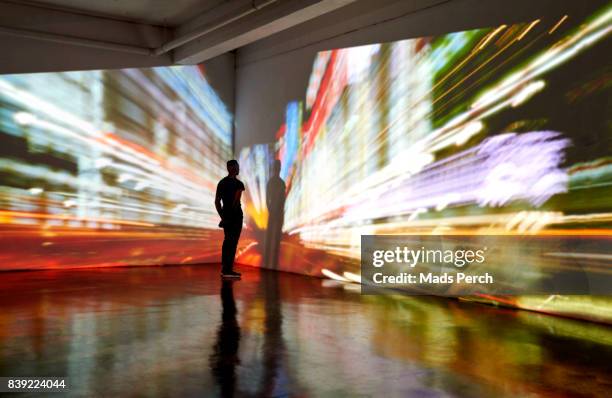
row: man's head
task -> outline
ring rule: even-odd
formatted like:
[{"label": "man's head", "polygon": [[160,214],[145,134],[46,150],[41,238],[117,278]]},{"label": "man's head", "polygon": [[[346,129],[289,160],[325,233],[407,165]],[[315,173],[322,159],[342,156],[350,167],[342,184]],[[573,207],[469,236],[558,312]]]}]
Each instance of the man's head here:
[{"label": "man's head", "polygon": [[227,169],[230,176],[237,176],[239,173],[239,165],[237,161],[238,160],[232,159],[227,162]]},{"label": "man's head", "polygon": [[281,162],[279,159],[275,159],[273,163],[272,170],[273,175],[275,176],[279,176],[280,175],[281,167]]}]

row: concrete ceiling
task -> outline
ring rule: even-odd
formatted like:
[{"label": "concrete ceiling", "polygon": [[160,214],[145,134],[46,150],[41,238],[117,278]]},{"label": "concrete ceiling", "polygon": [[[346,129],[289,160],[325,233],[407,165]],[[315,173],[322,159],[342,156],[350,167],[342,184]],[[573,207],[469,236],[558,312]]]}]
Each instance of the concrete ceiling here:
[{"label": "concrete ceiling", "polygon": [[179,64],[196,64],[233,50],[351,4],[358,0],[35,0],[0,0],[0,47],[5,55],[0,58],[0,73],[149,66]]},{"label": "concrete ceiling", "polygon": [[231,0],[101,0],[97,1],[87,0],[38,0],[34,1],[17,1],[22,4],[26,4],[42,8],[61,10],[74,13],[78,13],[106,18],[174,27],[186,22],[194,17]]},{"label": "concrete ceiling", "polygon": [[[453,15],[447,11],[449,5],[469,11],[469,16],[460,17],[463,28],[471,27],[483,4],[494,4],[495,15],[489,12],[489,26],[495,23],[497,13],[505,21],[516,20],[519,11],[532,9],[540,3],[544,8],[533,15],[566,13],[569,6],[576,7],[593,2],[604,3],[608,0],[573,1],[569,0],[523,0],[519,1],[467,0],[0,0],[0,73],[16,73],[157,66],[179,64],[197,64],[225,53],[238,49],[239,66],[297,48],[301,48],[327,42],[328,38],[335,38],[335,45],[354,45],[347,33],[358,31],[368,32],[379,28],[387,33],[362,38],[363,43],[407,37],[405,32],[410,26],[390,29],[388,24],[401,25],[406,16],[418,13],[427,23],[427,29],[421,28],[412,31],[411,35],[425,34],[429,31],[451,29],[448,24],[440,24],[441,16],[453,21]],[[404,32],[395,36],[393,32]]]}]

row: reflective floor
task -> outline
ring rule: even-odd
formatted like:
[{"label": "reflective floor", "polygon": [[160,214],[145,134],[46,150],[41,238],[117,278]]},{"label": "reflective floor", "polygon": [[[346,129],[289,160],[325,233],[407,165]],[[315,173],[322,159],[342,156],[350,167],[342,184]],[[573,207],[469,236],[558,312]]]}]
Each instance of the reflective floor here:
[{"label": "reflective floor", "polygon": [[365,396],[387,397],[474,396],[498,397],[503,396],[609,396],[612,392],[612,327],[597,324],[446,299],[393,296],[363,296],[353,287],[296,275],[244,268],[242,281],[221,283],[217,266],[186,266],[0,273],[0,376],[68,376],[72,385],[71,396],[236,396],[259,397],[277,396],[320,397]]}]

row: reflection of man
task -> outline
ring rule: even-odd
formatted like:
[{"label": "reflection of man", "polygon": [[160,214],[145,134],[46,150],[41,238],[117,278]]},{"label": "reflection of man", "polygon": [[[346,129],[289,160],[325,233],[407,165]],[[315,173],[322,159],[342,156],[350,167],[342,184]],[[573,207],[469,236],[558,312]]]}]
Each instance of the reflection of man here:
[{"label": "reflection of man", "polygon": [[221,397],[234,397],[236,390],[236,367],[239,363],[238,351],[241,332],[237,319],[237,310],[234,298],[233,289],[233,281],[229,280],[223,280],[221,289],[222,311],[222,320],[217,332],[217,338],[216,343],[213,348],[213,352],[210,358],[210,366],[214,377],[220,388],[221,393]]},{"label": "reflection of man", "polygon": [[260,390],[257,396],[266,397],[284,395],[279,393],[288,387],[286,384],[287,378],[286,370],[283,363],[285,348],[283,333],[283,318],[281,292],[280,289],[279,273],[272,271],[264,271],[261,275],[261,281],[260,288],[263,293],[265,314],[264,327],[265,332],[262,347],[262,355],[264,367]]},{"label": "reflection of man", "polygon": [[285,194],[286,188],[285,183],[280,176],[281,164],[280,160],[275,160],[273,166],[272,175],[267,184],[266,195],[266,202],[269,216],[266,237],[264,259],[264,266],[272,268],[277,268],[282,230],[284,219],[284,214]]},{"label": "reflection of man", "polygon": [[224,177],[218,184],[215,199],[215,206],[217,211],[221,218],[219,226],[224,228],[224,239],[222,247],[222,277],[239,278],[241,274],[233,271],[233,266],[236,250],[242,227],[243,219],[243,215],[240,202],[241,194],[245,189],[244,184],[236,178],[239,173],[239,163],[235,160],[231,160],[227,162],[228,176]]}]

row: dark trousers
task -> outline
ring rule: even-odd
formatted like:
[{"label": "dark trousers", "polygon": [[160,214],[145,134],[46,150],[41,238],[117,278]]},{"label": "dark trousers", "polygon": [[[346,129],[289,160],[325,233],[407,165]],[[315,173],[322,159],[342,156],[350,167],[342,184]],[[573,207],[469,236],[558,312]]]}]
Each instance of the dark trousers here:
[{"label": "dark trousers", "polygon": [[224,235],[224,239],[222,247],[222,273],[228,273],[233,271],[234,260],[239,239],[242,227],[242,218],[225,221],[223,222]]}]

